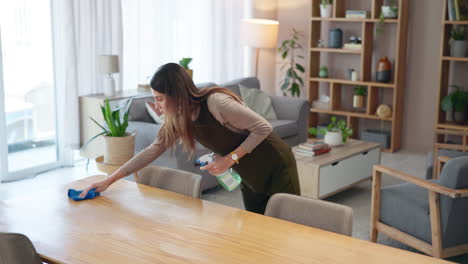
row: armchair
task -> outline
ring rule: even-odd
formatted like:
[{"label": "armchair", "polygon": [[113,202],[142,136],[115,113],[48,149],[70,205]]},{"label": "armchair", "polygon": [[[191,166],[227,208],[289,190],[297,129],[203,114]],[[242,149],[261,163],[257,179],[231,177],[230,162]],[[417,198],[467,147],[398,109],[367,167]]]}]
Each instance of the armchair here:
[{"label": "armchair", "polygon": [[[374,166],[373,175],[370,241],[377,242],[378,231],[384,233],[392,238],[410,246],[429,255],[439,258],[446,258],[468,252],[468,230],[466,226],[468,219],[468,157],[459,157],[447,161],[443,168],[439,179],[429,180],[422,179],[379,165]],[[381,188],[382,173],[407,182],[382,188]]]}]

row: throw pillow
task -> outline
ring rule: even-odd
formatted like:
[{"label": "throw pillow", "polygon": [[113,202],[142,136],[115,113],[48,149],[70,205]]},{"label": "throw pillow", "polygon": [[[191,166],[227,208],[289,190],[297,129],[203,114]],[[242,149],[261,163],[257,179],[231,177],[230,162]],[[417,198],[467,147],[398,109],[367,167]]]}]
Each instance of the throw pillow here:
[{"label": "throw pillow", "polygon": [[263,117],[268,120],[278,120],[276,113],[273,108],[272,104],[271,99],[268,95],[259,89],[251,88],[246,87],[242,85],[239,85],[240,94],[242,99],[249,108]]},{"label": "throw pillow", "polygon": [[152,106],[150,103],[152,102],[147,102],[146,101],[145,106],[149,115],[151,116],[155,123],[160,124],[162,124],[164,121],[164,115],[159,115],[155,109],[154,108],[154,102]]}]

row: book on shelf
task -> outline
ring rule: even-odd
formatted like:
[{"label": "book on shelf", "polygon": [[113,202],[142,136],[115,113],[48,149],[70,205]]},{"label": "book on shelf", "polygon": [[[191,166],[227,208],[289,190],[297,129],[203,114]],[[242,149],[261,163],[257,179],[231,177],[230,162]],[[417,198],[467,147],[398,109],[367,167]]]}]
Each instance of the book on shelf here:
[{"label": "book on shelf", "polygon": [[362,44],[352,43],[345,43],[343,47],[345,49],[359,50],[362,49]]},{"label": "book on shelf", "polygon": [[363,10],[346,10],[345,17],[346,18],[351,18],[351,19],[355,18],[359,19],[363,19],[367,18],[367,11]]}]

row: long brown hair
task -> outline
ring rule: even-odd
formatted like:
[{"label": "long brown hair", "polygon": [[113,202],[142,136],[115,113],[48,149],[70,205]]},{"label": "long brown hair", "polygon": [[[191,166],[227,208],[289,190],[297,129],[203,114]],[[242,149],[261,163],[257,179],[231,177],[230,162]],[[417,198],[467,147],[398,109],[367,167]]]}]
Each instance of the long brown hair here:
[{"label": "long brown hair", "polygon": [[199,89],[196,87],[192,79],[180,65],[173,63],[169,63],[162,66],[156,71],[151,80],[150,85],[153,90],[166,95],[166,108],[171,107],[171,111],[166,111],[164,123],[159,132],[158,137],[158,143],[168,148],[172,148],[179,137],[183,145],[184,151],[190,151],[193,155],[195,147],[194,131],[192,117],[194,110],[212,94],[217,92],[224,93],[232,97],[241,104],[242,100],[234,93],[228,89],[220,87],[214,87]]}]

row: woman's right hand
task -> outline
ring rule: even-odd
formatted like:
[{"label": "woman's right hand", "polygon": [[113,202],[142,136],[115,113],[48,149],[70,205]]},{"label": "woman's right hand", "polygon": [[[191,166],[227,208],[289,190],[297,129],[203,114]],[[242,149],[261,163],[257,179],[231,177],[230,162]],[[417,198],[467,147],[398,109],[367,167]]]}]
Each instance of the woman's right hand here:
[{"label": "woman's right hand", "polygon": [[94,183],[82,191],[82,192],[79,196],[79,197],[84,198],[91,189],[96,188],[95,192],[99,192],[98,193],[105,191],[111,184],[112,183],[108,180],[110,179],[108,177],[107,179]]}]

